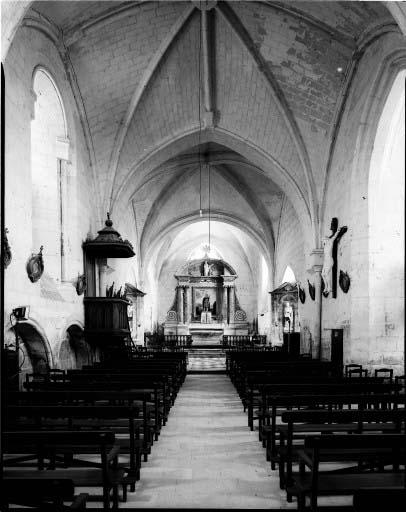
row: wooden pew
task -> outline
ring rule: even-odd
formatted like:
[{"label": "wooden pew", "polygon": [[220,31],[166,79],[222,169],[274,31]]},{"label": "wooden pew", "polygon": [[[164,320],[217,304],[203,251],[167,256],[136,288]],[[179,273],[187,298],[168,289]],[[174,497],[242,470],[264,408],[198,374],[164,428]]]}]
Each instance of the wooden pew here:
[{"label": "wooden pew", "polygon": [[403,512],[406,501],[406,488],[387,487],[385,488],[380,487],[378,488],[368,488],[358,489],[354,492],[353,501],[353,506],[354,512],[381,512],[387,509],[390,503],[390,512]]},{"label": "wooden pew", "polygon": [[[279,460],[280,478],[281,488],[284,488],[284,484],[291,485],[293,470],[292,472],[293,463],[301,446],[293,446],[296,439],[304,440],[312,434],[325,434],[337,432],[353,433],[372,432],[392,433],[400,431],[406,420],[406,409],[386,410],[373,409],[363,410],[326,411],[318,410],[314,411],[306,410],[283,412],[281,421],[287,425],[276,426],[280,437]],[[347,457],[347,452],[335,455]],[[286,463],[286,479],[283,471]]]},{"label": "wooden pew", "polygon": [[[78,459],[83,462],[83,467],[56,468],[55,476],[72,480],[76,487],[101,487],[103,491],[102,497],[104,509],[109,509],[111,497],[114,510],[118,507],[118,486],[123,486],[123,499],[125,499],[127,487],[135,480],[126,474],[126,470],[118,465],[119,445],[115,444],[115,436],[113,432],[103,431],[68,431],[37,430],[35,431],[7,431],[3,433],[4,446],[8,454],[34,454],[37,458],[37,469],[31,468],[6,468],[3,475],[7,478],[17,477],[29,479],[34,478],[49,478],[54,467],[57,455],[72,454],[77,457],[86,449],[93,445],[100,455],[100,461],[98,466],[90,461],[87,466],[83,458]],[[41,470],[46,459],[49,459],[48,471]],[[99,496],[89,495],[88,499],[100,499]]]},{"label": "wooden pew", "polygon": [[[400,462],[405,463],[405,457],[406,435],[402,434],[393,434],[377,435],[371,434],[333,435],[311,436],[305,440],[304,449],[299,452],[299,473],[293,475],[293,483],[288,489],[289,493],[297,496],[298,502],[298,510],[305,510],[305,497],[310,496],[310,511],[318,511],[318,496],[353,495],[361,489],[387,488],[400,490],[405,488],[406,484],[404,471],[400,472],[397,468]],[[377,459],[384,457],[385,462],[392,465],[392,469],[384,472],[366,471],[355,472],[351,467],[347,474],[344,469],[337,472],[323,471],[322,461],[334,462],[342,460],[342,452],[351,451],[353,460],[362,460],[371,456],[375,449]],[[310,472],[305,471],[308,467]]]},{"label": "wooden pew", "polygon": [[148,461],[148,455],[151,451],[155,426],[155,419],[151,423],[150,414],[156,407],[153,390],[136,390],[128,391],[94,390],[88,391],[67,389],[57,390],[51,390],[44,391],[27,392],[21,391],[11,392],[7,394],[8,404],[13,405],[35,406],[36,405],[72,405],[76,406],[93,405],[121,405],[134,406],[138,407],[141,413],[141,417],[135,420],[136,430],[142,432],[142,443],[141,452],[144,456],[144,461]]},{"label": "wooden pew", "polygon": [[[35,510],[46,512],[64,512],[74,510],[85,510],[88,493],[83,493],[75,495],[74,484],[71,479],[63,478],[49,478],[43,479],[35,478],[29,479],[19,476],[12,478],[4,478],[3,483],[0,501],[1,508],[4,512],[8,512],[10,504],[28,507],[30,511]],[[65,505],[64,502],[73,502],[69,505]]]},{"label": "wooden pew", "polygon": [[[357,381],[326,379],[321,379],[316,377],[313,381],[308,379],[282,379],[282,382],[278,382],[279,378],[272,382],[268,383],[256,382],[250,383],[249,388],[247,393],[246,406],[248,413],[248,425],[251,430],[254,430],[254,420],[260,417],[254,415],[254,408],[256,407],[263,408],[262,398],[264,395],[285,395],[289,396],[306,395],[358,394],[362,393],[372,395],[377,393],[382,394],[387,394],[396,391],[397,387],[395,384],[386,384],[379,381],[371,381],[367,380]],[[290,380],[290,383],[285,382]]]},{"label": "wooden pew", "polygon": [[277,435],[276,437],[277,419],[285,411],[298,409],[323,409],[329,411],[355,408],[357,410],[362,410],[370,407],[389,410],[406,407],[406,397],[401,395],[387,394],[376,394],[372,395],[366,394],[347,394],[319,395],[315,394],[309,395],[267,395],[266,389],[264,389],[262,399],[262,409],[259,414],[260,421],[259,428],[259,436],[264,448],[266,448],[266,456],[267,460],[271,461],[271,467],[275,470],[275,463],[279,462],[276,447]]},{"label": "wooden pew", "polygon": [[[32,430],[48,428],[66,430],[98,429],[102,428],[111,430],[116,434],[126,434],[125,438],[121,437],[116,442],[120,447],[120,453],[128,453],[130,457],[130,464],[126,469],[128,474],[134,476],[138,481],[141,462],[141,450],[143,446],[143,441],[136,438],[136,428],[135,421],[139,413],[138,407],[132,406],[106,406],[84,405],[80,406],[50,405],[35,405],[33,406],[9,406],[6,410],[5,424],[7,430]],[[135,484],[132,484],[131,491],[135,491]],[[88,453],[88,448],[84,447],[84,452]]]},{"label": "wooden pew", "polygon": [[162,404],[164,410],[161,416],[162,423],[165,424],[168,416],[170,406],[174,404],[177,394],[181,384],[172,376],[161,371],[153,371],[149,368],[137,369],[137,373],[125,373],[122,369],[121,371],[113,370],[111,373],[95,371],[71,370],[67,371],[66,381],[72,384],[79,384],[84,383],[94,385],[103,384],[107,386],[119,385],[121,383],[123,389],[144,386],[153,386],[157,397]]},{"label": "wooden pew", "polygon": [[84,379],[79,379],[73,382],[60,382],[52,383],[33,381],[24,383],[24,387],[30,392],[47,391],[63,391],[70,392],[83,391],[87,392],[89,390],[108,393],[112,391],[116,393],[121,393],[123,397],[125,392],[146,392],[151,394],[153,402],[153,409],[149,412],[149,416],[153,421],[153,429],[156,441],[157,440],[162,426],[166,421],[167,415],[169,412],[169,405],[166,399],[166,395],[164,385],[153,378],[146,376],[138,379],[126,380],[104,380],[101,378],[93,380],[91,384]]},{"label": "wooden pew", "polygon": [[169,392],[171,400],[171,405],[173,405],[184,378],[180,372],[180,368],[176,367],[160,366],[152,365],[148,364],[141,364],[131,368],[102,368],[95,368],[83,370],[67,370],[66,375],[64,380],[70,382],[79,379],[97,380],[104,377],[110,380],[116,380],[117,376],[123,380],[125,379],[129,381],[134,382],[145,377],[155,377],[155,381],[164,383],[165,389]]}]

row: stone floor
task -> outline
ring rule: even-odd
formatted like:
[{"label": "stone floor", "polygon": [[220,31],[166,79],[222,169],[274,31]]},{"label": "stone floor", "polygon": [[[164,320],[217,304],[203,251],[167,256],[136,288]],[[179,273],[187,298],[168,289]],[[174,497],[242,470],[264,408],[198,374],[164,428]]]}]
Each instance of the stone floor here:
[{"label": "stone floor", "polygon": [[200,349],[193,348],[189,349],[188,360],[188,364],[187,369],[189,373],[198,372],[216,372],[221,371],[225,372],[226,366],[226,361],[224,352],[220,349]]},{"label": "stone floor", "polygon": [[270,464],[266,462],[263,449],[258,441],[257,433],[248,431],[246,414],[242,410],[241,402],[227,376],[215,374],[209,375],[188,375],[157,443],[153,446],[151,455],[148,462],[143,464],[141,478],[136,487],[136,494],[128,494],[128,502],[121,506],[128,508],[223,508],[296,509],[296,503],[287,504],[284,492],[280,491],[276,471],[271,471]]}]

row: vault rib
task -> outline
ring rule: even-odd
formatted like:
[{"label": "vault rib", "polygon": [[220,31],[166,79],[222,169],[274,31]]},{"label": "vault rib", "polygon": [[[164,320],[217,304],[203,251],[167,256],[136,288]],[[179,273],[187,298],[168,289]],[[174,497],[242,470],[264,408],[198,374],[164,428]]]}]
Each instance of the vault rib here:
[{"label": "vault rib", "polygon": [[108,177],[105,201],[109,200],[109,208],[111,206],[113,191],[118,164],[125,138],[132,119],[143,96],[156,70],[160,64],[164,56],[174,40],[188,20],[195,8],[194,5],[186,8],[183,13],[172,27],[167,35],[160,45],[145,71],[143,76],[134,93],[131,99],[128,109],[120,123],[115,139],[108,167]]},{"label": "vault rib", "polygon": [[264,59],[256,47],[250,35],[233,9],[225,1],[218,4],[217,8],[227,22],[240,40],[256,63],[260,71],[263,75],[276,104],[278,107],[294,143],[306,178],[310,214],[313,227],[313,232],[315,247],[319,244],[317,202],[316,189],[315,185],[309,157],[304,142],[297,124],[291,111],[288,103],[283,93]]}]

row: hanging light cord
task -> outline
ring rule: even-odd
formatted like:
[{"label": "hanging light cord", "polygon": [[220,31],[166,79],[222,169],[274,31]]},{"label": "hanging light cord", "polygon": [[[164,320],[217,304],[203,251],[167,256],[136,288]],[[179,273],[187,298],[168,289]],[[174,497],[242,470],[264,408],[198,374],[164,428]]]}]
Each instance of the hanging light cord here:
[{"label": "hanging light cord", "polygon": [[210,253],[211,243],[211,168],[209,163],[208,165],[208,215],[208,239],[209,251]]},{"label": "hanging light cord", "polygon": [[[202,207],[202,176],[201,153],[201,133],[202,129],[201,118],[201,48],[202,40],[201,42],[202,36],[202,14],[200,9],[200,16],[199,39],[199,44],[198,67],[198,101],[199,99],[198,108],[199,130],[199,137],[198,158],[199,168],[200,190],[200,199],[199,212],[201,218],[203,216]],[[200,5],[201,7],[201,0]]]}]

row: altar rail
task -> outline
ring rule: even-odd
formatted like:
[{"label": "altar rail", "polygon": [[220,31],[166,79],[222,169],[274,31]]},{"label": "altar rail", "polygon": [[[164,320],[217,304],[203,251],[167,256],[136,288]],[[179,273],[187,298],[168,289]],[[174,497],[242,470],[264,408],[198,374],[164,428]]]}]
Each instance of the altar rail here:
[{"label": "altar rail", "polygon": [[145,333],[144,335],[145,345],[151,348],[177,350],[189,347],[192,345],[193,340],[191,335],[167,335],[149,334]]},{"label": "altar rail", "polygon": [[222,342],[222,346],[226,348],[234,348],[251,347],[259,345],[266,345],[266,335],[251,335],[253,336],[245,335],[223,335]]},{"label": "altar rail", "polygon": [[171,348],[172,347],[190,347],[192,344],[192,336],[190,335],[165,335],[164,338],[164,343],[167,347]]}]

